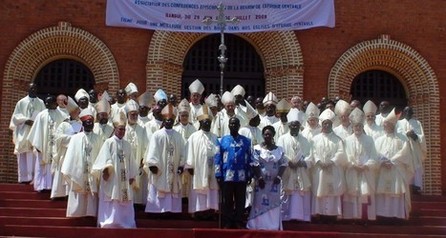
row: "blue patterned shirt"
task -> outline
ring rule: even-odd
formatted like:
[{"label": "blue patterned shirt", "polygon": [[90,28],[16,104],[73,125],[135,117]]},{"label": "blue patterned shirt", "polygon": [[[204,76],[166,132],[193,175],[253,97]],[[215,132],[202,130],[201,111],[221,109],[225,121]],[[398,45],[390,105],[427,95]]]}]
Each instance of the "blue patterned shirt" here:
[{"label": "blue patterned shirt", "polygon": [[235,138],[230,135],[227,135],[221,138],[220,147],[220,153],[215,156],[215,176],[222,179],[226,181],[238,182],[247,181],[250,179],[251,148],[251,140],[244,136],[239,135]]}]

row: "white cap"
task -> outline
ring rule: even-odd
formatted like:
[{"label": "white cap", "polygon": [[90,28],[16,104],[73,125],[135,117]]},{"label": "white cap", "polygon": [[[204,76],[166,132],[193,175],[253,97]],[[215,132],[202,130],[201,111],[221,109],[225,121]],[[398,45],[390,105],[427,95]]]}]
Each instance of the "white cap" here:
[{"label": "white cap", "polygon": [[71,112],[77,109],[78,108],[79,108],[78,104],[69,96],[68,95],[66,108],[68,112]]},{"label": "white cap", "polygon": [[350,114],[351,108],[350,104],[345,101],[341,99],[336,103],[335,108],[335,114],[339,116],[347,114],[348,115]]},{"label": "white cap", "polygon": [[257,109],[256,111],[245,99],[246,110],[246,114],[249,120],[250,120],[258,115]]},{"label": "white cap", "polygon": [[352,111],[349,116],[349,118],[352,124],[359,124],[357,123],[363,124],[365,119],[365,115],[363,111],[355,107]]},{"label": "white cap", "polygon": [[139,93],[138,92],[137,86],[133,83],[131,82],[125,87],[125,91],[127,94],[128,95],[135,93]]},{"label": "white cap", "polygon": [[234,95],[231,92],[227,91],[222,95],[222,96],[221,100],[224,105],[225,105],[232,102],[233,104],[235,101]]},{"label": "white cap", "polygon": [[271,103],[275,105],[278,103],[277,97],[271,92],[269,92],[265,97],[263,100],[263,104],[266,106],[267,104],[271,104]]},{"label": "white cap", "polygon": [[109,114],[110,112],[111,107],[109,101],[107,101],[105,97],[102,97],[101,100],[99,100],[95,106],[95,108],[98,114],[99,113],[105,112]]},{"label": "white cap", "polygon": [[127,118],[123,111],[120,111],[118,116],[114,117],[113,119],[113,123],[114,127],[122,126],[126,126],[127,122]]},{"label": "white cap", "polygon": [[75,95],[75,99],[78,103],[80,99],[84,97],[86,97],[89,101],[89,95],[87,91],[82,88],[78,90]]},{"label": "white cap", "polygon": [[79,115],[80,120],[83,121],[84,121],[90,118],[94,120],[93,113],[89,107],[86,107],[84,110],[83,108]]},{"label": "white cap", "polygon": [[310,102],[307,106],[305,113],[307,117],[308,118],[319,118],[320,110],[314,103]]},{"label": "white cap", "polygon": [[158,89],[155,94],[154,97],[155,101],[157,102],[163,99],[167,100],[167,98],[168,98],[166,93],[161,89]]},{"label": "white cap", "polygon": [[285,113],[289,112],[291,108],[291,104],[285,99],[284,98],[282,99],[277,103],[276,108],[276,112],[279,113]]},{"label": "white cap", "polygon": [[107,91],[104,91],[101,96],[101,99],[104,99],[109,102],[113,100],[112,99],[108,93]]},{"label": "white cap", "polygon": [[196,93],[200,94],[201,95],[204,91],[205,89],[203,85],[199,79],[197,79],[189,85],[189,90],[191,94]]},{"label": "white cap", "polygon": [[216,94],[212,94],[212,93],[205,99],[205,103],[210,107],[217,107],[218,105],[218,99]]},{"label": "white cap", "polygon": [[370,114],[375,115],[377,111],[378,108],[377,107],[371,100],[368,100],[364,105],[363,110],[365,114],[365,115],[369,115]]},{"label": "white cap", "polygon": [[244,88],[240,85],[236,85],[232,90],[231,92],[234,96],[239,95],[241,95],[243,97],[245,96],[245,92]]},{"label": "white cap", "polygon": [[393,108],[391,112],[385,117],[383,121],[385,122],[389,122],[395,125],[398,121],[399,118],[398,117],[395,112],[395,108]]},{"label": "white cap", "polygon": [[320,121],[322,122],[326,120],[329,120],[333,122],[333,120],[334,120],[336,116],[334,112],[330,109],[328,108],[324,110],[319,116]]},{"label": "white cap", "polygon": [[153,102],[152,94],[149,92],[147,91],[145,92],[138,97],[138,101],[140,106],[143,106],[150,107]]},{"label": "white cap", "polygon": [[139,111],[139,106],[137,102],[135,100],[131,99],[127,101],[125,107],[126,113],[128,113],[134,111]]},{"label": "white cap", "polygon": [[304,120],[304,113],[300,113],[300,111],[296,109],[292,109],[288,112],[287,117],[288,124],[289,123],[295,121],[299,121],[300,124],[301,122],[301,125]]},{"label": "white cap", "polygon": [[187,112],[189,113],[190,111],[190,105],[187,99],[184,99],[180,101],[180,104],[179,102],[177,109],[178,107],[178,113]]}]

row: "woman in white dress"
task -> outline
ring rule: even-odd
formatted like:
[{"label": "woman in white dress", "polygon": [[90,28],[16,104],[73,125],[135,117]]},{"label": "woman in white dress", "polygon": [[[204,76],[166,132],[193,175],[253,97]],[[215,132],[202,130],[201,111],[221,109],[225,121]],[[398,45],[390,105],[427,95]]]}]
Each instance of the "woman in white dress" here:
[{"label": "woman in white dress", "polygon": [[270,126],[265,126],[262,131],[264,142],[255,146],[254,147],[252,155],[252,164],[256,180],[256,184],[254,190],[254,198],[247,225],[247,229],[275,230],[282,230],[282,221],[281,210],[283,199],[282,176],[288,164],[284,154],[283,148],[275,145],[273,140],[275,133],[274,127]]}]

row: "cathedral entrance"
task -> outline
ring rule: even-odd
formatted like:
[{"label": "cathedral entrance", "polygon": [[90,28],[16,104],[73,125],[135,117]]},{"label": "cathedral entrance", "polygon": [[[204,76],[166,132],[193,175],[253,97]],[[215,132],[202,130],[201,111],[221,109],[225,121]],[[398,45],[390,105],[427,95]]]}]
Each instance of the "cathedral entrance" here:
[{"label": "cathedral entrance", "polygon": [[[251,44],[242,38],[232,34],[225,34],[225,44],[227,47],[226,56],[228,59],[225,67],[224,76],[224,83],[223,87],[224,91],[231,91],[233,87],[239,84],[245,88],[246,96],[251,95],[256,97],[265,95],[265,81],[263,64],[259,55]],[[189,98],[189,94],[188,85],[198,78],[202,82],[205,87],[204,95],[208,95],[211,93],[220,94],[220,68],[218,58],[220,55],[219,45],[220,45],[220,34],[213,34],[205,37],[196,43],[188,52],[183,64],[184,68],[182,79],[181,97]]]},{"label": "cathedral entrance", "polygon": [[407,98],[404,87],[401,83],[398,78],[391,74],[385,71],[377,70],[370,70],[362,73],[356,76],[353,81],[351,86],[351,90],[352,100],[355,99],[360,101],[364,105],[367,100],[371,100],[378,106],[381,101],[389,101],[389,103],[395,107],[397,112],[400,112],[407,104]]},{"label": "cathedral entrance", "polygon": [[42,68],[38,73],[34,81],[37,85],[37,92],[39,97],[42,98],[49,94],[57,96],[59,94],[64,94],[73,98],[78,89],[83,88],[88,92],[89,90],[94,88],[95,82],[94,77],[90,69],[80,62],[70,59],[61,59],[49,63]]}]

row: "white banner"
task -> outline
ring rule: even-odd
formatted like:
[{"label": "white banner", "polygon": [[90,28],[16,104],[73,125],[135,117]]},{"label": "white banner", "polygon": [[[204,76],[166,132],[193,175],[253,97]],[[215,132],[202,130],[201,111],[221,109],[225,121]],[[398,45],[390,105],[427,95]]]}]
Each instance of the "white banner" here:
[{"label": "white banner", "polygon": [[209,25],[202,22],[204,18],[211,17],[215,22],[219,14],[217,7],[223,1],[224,10],[224,14],[227,20],[236,17],[241,21],[237,24],[227,22],[225,32],[237,33],[238,32],[251,32],[306,29],[316,27],[335,27],[334,0],[219,0],[107,0],[106,19],[106,26],[128,27],[181,32],[194,32],[211,33],[220,32],[220,25],[214,22]]}]

